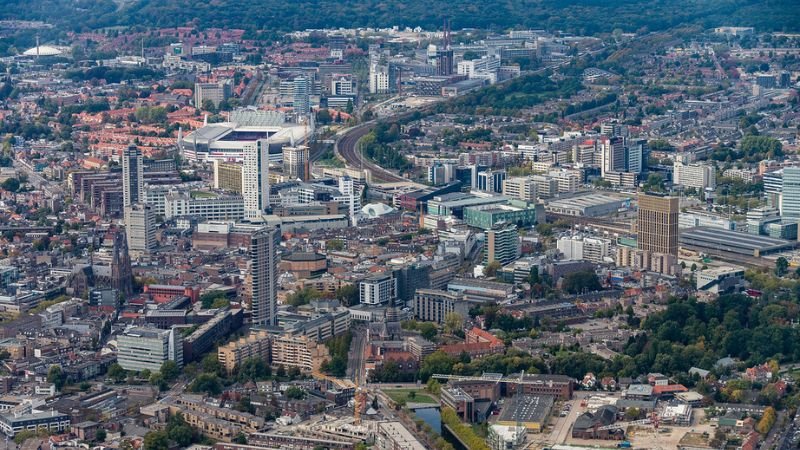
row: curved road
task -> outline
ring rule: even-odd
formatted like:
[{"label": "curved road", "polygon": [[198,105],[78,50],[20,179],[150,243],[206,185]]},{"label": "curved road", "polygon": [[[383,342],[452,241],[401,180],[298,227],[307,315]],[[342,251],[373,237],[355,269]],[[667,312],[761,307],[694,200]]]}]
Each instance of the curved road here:
[{"label": "curved road", "polygon": [[335,153],[343,159],[348,167],[353,168],[362,168],[369,169],[372,174],[372,178],[374,182],[407,182],[409,180],[393,172],[383,168],[373,162],[367,158],[363,158],[358,148],[358,143],[362,137],[371,132],[376,123],[374,122],[369,122],[364,124],[356,126],[344,132],[338,139],[335,145]]}]

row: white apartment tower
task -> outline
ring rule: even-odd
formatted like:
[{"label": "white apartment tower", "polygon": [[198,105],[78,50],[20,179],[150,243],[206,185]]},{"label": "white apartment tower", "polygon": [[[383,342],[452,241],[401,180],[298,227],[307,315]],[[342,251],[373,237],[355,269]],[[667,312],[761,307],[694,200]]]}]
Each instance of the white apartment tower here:
[{"label": "white apartment tower", "polygon": [[269,169],[269,143],[268,139],[261,139],[244,145],[244,159],[242,169],[242,182],[244,201],[245,220],[261,220],[265,210],[269,207],[269,183],[268,179]]}]

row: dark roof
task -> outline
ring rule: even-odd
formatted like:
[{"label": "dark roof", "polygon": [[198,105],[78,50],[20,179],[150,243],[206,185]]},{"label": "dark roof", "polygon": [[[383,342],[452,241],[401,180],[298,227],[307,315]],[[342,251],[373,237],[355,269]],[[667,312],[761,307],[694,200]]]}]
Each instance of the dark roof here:
[{"label": "dark roof", "polygon": [[317,253],[309,252],[295,252],[288,255],[283,256],[282,259],[286,261],[315,261],[327,259],[322,255]]},{"label": "dark roof", "polygon": [[615,423],[618,409],[614,406],[610,405],[604,405],[597,409],[596,413],[587,412],[578,417],[575,422],[573,429],[577,431],[583,431],[591,429],[595,427],[602,427]]}]

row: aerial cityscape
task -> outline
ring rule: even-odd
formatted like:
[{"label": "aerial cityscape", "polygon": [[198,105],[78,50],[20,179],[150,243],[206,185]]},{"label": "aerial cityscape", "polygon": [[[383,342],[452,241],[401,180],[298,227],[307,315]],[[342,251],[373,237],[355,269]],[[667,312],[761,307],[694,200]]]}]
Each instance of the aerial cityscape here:
[{"label": "aerial cityscape", "polygon": [[800,446],[800,3],[778,0],[443,1],[219,0],[7,0],[0,11],[0,433],[6,449],[231,450],[794,450]]}]

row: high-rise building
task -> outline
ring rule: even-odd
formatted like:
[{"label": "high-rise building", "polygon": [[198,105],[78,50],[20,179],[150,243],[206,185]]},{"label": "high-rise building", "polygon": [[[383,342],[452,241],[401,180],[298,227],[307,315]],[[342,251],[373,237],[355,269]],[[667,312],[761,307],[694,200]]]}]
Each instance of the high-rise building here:
[{"label": "high-rise building", "polygon": [[375,305],[388,304],[396,298],[398,287],[397,279],[389,275],[376,275],[363,281],[359,284],[360,298],[360,303],[367,305]]},{"label": "high-rise building", "polygon": [[245,284],[247,298],[250,304],[252,323],[257,326],[274,326],[277,322],[278,261],[277,248],[280,237],[280,228],[261,227],[252,231],[250,235],[248,250],[249,261],[248,266],[248,271]]},{"label": "high-rise building", "polygon": [[137,203],[125,208],[125,216],[126,234],[128,242],[128,249],[132,251],[143,252],[148,252],[154,250],[157,244],[156,239],[156,233],[155,214],[150,206],[142,203]]},{"label": "high-rise building", "polygon": [[215,83],[195,83],[194,101],[196,108],[202,108],[204,102],[209,101],[213,104],[215,108],[218,108],[222,102],[230,98],[232,91],[232,84],[228,81]]},{"label": "high-rise building", "polygon": [[714,167],[708,164],[700,163],[685,164],[677,160],[674,164],[673,180],[673,184],[685,187],[690,187],[702,191],[708,188],[713,189],[716,187],[716,172]]},{"label": "high-rise building", "polygon": [[516,199],[527,201],[536,201],[537,195],[536,183],[530,177],[512,177],[514,178],[509,178],[503,181],[503,195]]},{"label": "high-rise building", "polygon": [[305,76],[299,76],[294,78],[293,83],[293,92],[292,103],[294,111],[303,115],[307,115],[310,111],[310,96],[312,88],[311,85],[311,80]]},{"label": "high-rise building", "polygon": [[143,164],[142,154],[136,145],[132,144],[123,151],[122,158],[123,180],[123,206],[127,207],[143,201],[144,197]]},{"label": "high-rise building", "polygon": [[310,171],[309,148],[305,146],[288,147],[283,147],[283,158],[284,174],[291,180],[297,180],[306,181],[310,179]]},{"label": "high-rise building", "polygon": [[413,301],[415,317],[424,321],[444,323],[447,314],[456,311],[457,306],[466,304],[461,294],[441,290],[425,289],[417,289]]},{"label": "high-rise building", "polygon": [[242,183],[244,200],[245,218],[249,220],[256,220],[261,219],[265,211],[269,206],[269,183],[268,179],[269,171],[269,143],[268,139],[260,139],[256,141],[247,143],[244,147],[244,157],[242,173]]},{"label": "high-rise building", "polygon": [[785,167],[783,171],[781,192],[780,201],[780,211],[783,219],[789,221],[800,221],[800,167]]},{"label": "high-rise building", "polygon": [[359,196],[356,192],[356,188],[353,179],[346,175],[339,178],[338,183],[339,190],[343,196],[347,198],[348,214],[351,219],[351,223],[354,227],[357,225],[356,210],[356,205],[360,205],[360,200]]},{"label": "high-rise building", "polygon": [[489,171],[484,171],[477,174],[477,190],[488,192],[501,193],[503,189],[503,183],[506,178],[506,170],[487,170]]},{"label": "high-rise building", "polygon": [[679,198],[664,195],[648,194],[639,194],[638,199],[638,217],[637,221],[638,243],[638,248],[645,251],[673,255],[677,255],[678,250],[679,216],[680,211],[679,204]]},{"label": "high-rise building", "polygon": [[503,224],[486,231],[486,238],[484,256],[483,260],[484,264],[488,264],[494,261],[497,261],[504,265],[508,264],[518,259],[520,255],[520,247],[516,225]]},{"label": "high-rise building", "polygon": [[647,141],[645,140],[639,140],[630,143],[626,148],[626,172],[641,174],[646,167]]},{"label": "high-rise building", "polygon": [[227,162],[216,159],[214,161],[214,188],[240,193],[243,193],[242,178],[243,167],[241,163],[233,162]]},{"label": "high-rise building", "polygon": [[602,168],[602,176],[605,176],[606,172],[624,172],[626,167],[626,155],[624,141],[623,137],[612,137],[601,143],[602,155],[603,155]]},{"label": "high-rise building", "polygon": [[118,362],[123,369],[138,372],[146,369],[152,372],[158,372],[165,361],[174,361],[180,368],[183,364],[183,347],[181,335],[176,329],[163,330],[155,328],[136,327],[127,330],[117,338],[118,356]]}]

